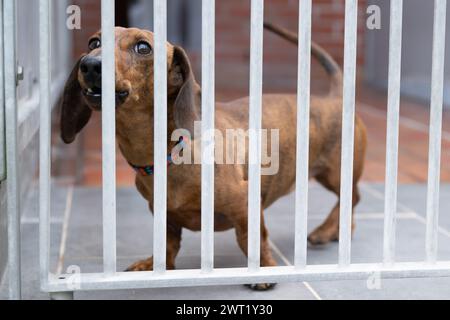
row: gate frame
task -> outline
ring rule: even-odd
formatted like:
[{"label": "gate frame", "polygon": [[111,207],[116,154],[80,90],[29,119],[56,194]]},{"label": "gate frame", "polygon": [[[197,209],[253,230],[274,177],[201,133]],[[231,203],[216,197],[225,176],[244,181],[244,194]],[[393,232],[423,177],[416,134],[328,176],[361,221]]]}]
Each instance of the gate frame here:
[{"label": "gate frame", "polygon": [[6,143],[5,120],[5,104],[4,81],[4,46],[3,39],[4,35],[3,20],[3,0],[0,0],[0,183],[6,179]]},{"label": "gate frame", "polygon": [[6,182],[7,188],[7,206],[8,236],[8,287],[10,299],[17,300],[21,298],[21,274],[20,241],[20,211],[19,188],[18,170],[17,166],[18,162],[18,127],[17,96],[16,88],[17,84],[16,37],[15,18],[16,13],[15,8],[15,2],[12,0],[4,0],[3,7],[3,19],[4,27],[3,31],[4,43],[4,70],[5,74],[4,81],[5,106],[6,168],[7,178]]}]

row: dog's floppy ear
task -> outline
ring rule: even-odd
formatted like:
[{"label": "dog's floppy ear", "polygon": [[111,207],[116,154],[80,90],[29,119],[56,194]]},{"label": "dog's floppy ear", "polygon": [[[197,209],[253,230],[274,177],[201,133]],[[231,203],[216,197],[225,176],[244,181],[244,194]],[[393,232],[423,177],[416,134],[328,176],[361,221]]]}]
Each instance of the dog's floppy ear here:
[{"label": "dog's floppy ear", "polygon": [[83,54],[75,65],[65,85],[62,101],[61,120],[61,137],[64,142],[68,144],[72,143],[75,139],[77,133],[79,133],[88,122],[93,111],[84,103],[82,96],[82,89],[78,80],[78,76],[79,64],[84,56]]},{"label": "dog's floppy ear", "polygon": [[177,128],[185,129],[189,130],[192,136],[194,136],[194,121],[201,121],[201,89],[199,85],[196,81],[187,55],[182,48],[175,46],[174,49],[172,66],[171,70],[176,73],[175,79],[180,85],[174,105],[174,120]]}]

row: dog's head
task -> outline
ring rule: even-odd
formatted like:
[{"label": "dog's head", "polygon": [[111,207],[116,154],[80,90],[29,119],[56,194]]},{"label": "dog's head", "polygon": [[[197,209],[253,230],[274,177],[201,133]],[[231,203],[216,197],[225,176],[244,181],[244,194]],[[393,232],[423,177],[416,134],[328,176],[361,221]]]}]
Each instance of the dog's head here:
[{"label": "dog's head", "polygon": [[[153,121],[153,110],[154,74],[153,70],[154,60],[153,50],[154,44],[154,37],[152,32],[131,28],[115,28],[115,57],[116,65],[115,69],[116,115],[118,121],[130,122],[137,118],[132,115],[144,112],[149,121]],[[74,141],[77,133],[81,131],[89,121],[93,111],[101,111],[102,89],[101,73],[102,67],[101,58],[102,54],[101,39],[101,33],[97,32],[88,41],[88,52],[82,55],[75,65],[65,86],[62,103],[61,124],[61,135],[64,142],[69,143]],[[200,118],[200,88],[195,80],[188,57],[182,48],[167,43],[168,97],[170,118],[174,120],[176,127],[186,129],[193,133],[194,122]]]}]

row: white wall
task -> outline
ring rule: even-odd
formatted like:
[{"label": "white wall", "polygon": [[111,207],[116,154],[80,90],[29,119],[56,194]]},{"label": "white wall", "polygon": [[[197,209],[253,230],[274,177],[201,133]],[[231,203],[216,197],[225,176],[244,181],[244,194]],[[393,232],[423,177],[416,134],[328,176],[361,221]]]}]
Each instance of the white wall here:
[{"label": "white wall", "polygon": [[[433,13],[434,1],[414,0],[404,0],[403,33],[402,72],[402,90],[403,94],[423,100],[429,101],[431,89],[430,85],[431,81],[432,42],[433,34]],[[366,38],[367,42],[366,53],[366,78],[368,82],[382,88],[387,88],[388,64],[389,22],[390,15],[389,0],[370,0],[368,4],[375,4],[380,6],[382,13],[382,30],[371,31],[367,29]],[[445,84],[445,104],[450,107],[450,5],[447,9],[447,33],[446,38],[447,48],[446,53]]]}]

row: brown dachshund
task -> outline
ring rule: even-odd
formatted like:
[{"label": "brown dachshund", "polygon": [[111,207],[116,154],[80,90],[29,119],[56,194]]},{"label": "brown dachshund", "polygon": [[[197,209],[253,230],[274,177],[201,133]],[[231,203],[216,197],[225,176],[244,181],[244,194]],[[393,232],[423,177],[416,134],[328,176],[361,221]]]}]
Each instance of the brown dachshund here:
[{"label": "brown dachshund", "polygon": [[[154,105],[153,100],[154,87],[153,52],[154,36],[152,32],[136,29],[116,28],[116,133],[118,145],[126,160],[137,170],[136,181],[137,189],[148,202],[151,211],[153,207],[153,177],[150,169],[154,159],[153,144]],[[332,81],[331,92],[327,97],[311,97],[310,154],[310,176],[339,197],[340,187],[340,170],[342,99],[342,72],[334,60],[322,49],[314,44],[311,52],[321,63],[330,75]],[[277,174],[262,176],[261,208],[265,209],[281,197],[291,192],[295,185],[296,133],[296,95],[267,94],[263,96],[263,129],[279,129],[279,169]],[[63,98],[61,123],[62,139],[67,143],[73,142],[76,135],[88,122],[92,112],[101,110],[101,48],[100,33],[96,33],[89,41],[89,52],[81,57],[75,66],[66,84]],[[197,164],[171,165],[168,170],[167,229],[167,269],[175,268],[175,260],[180,248],[182,228],[199,231],[201,227],[201,166]],[[175,129],[185,128],[193,138],[185,142],[186,146],[198,151],[200,138],[194,135],[194,121],[201,121],[201,89],[194,76],[188,57],[183,49],[167,43],[168,98],[168,146],[171,151],[178,143],[169,138]],[[244,164],[215,164],[215,231],[221,231],[234,228],[240,248],[247,254],[247,199],[248,187],[247,174],[248,166]],[[243,98],[227,103],[216,103],[216,128],[223,133],[228,129],[248,129],[249,98]],[[360,119],[356,119],[355,135],[354,184],[353,205],[360,201],[357,185],[362,173],[366,144],[366,130]],[[339,202],[323,224],[308,237],[311,244],[324,244],[338,239],[339,219]],[[268,235],[261,211],[261,266],[276,266],[269,246]],[[128,271],[152,270],[153,260],[149,258],[129,266]],[[267,26],[293,42],[297,42],[297,36],[285,30]],[[268,289],[270,284],[253,285],[254,289]]]}]

